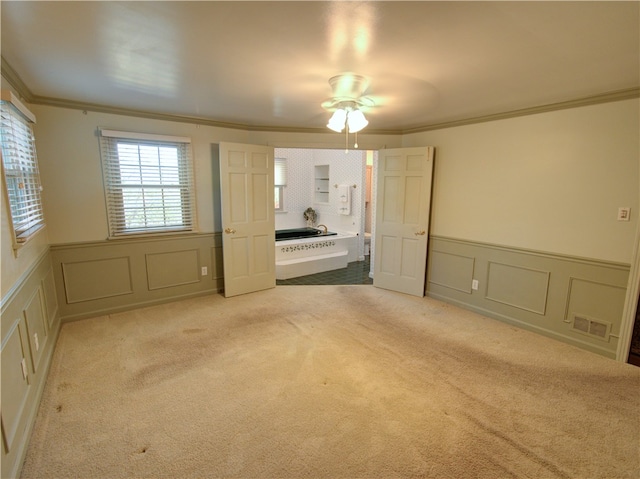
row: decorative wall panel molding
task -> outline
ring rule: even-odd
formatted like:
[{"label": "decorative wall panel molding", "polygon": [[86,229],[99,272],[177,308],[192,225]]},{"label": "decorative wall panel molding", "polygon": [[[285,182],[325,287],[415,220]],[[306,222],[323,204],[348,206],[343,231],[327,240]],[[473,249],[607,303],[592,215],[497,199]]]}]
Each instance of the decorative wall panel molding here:
[{"label": "decorative wall panel molding", "polygon": [[25,345],[28,341],[25,322],[22,320],[14,324],[3,345],[1,357],[1,369],[3,385],[2,390],[2,430],[6,447],[10,453],[13,449],[14,443],[20,422],[25,411],[30,389],[30,372],[25,359],[29,355]]},{"label": "decorative wall panel molding", "polygon": [[[575,277],[571,277],[569,281],[565,317],[565,322],[570,324],[573,330],[585,332],[593,337],[608,341],[610,340],[610,329],[612,325],[620,321],[624,307],[626,288],[613,284]],[[576,321],[581,319],[589,323],[584,331]],[[606,329],[605,334],[600,334],[602,327]]]},{"label": "decorative wall panel molding", "polygon": [[133,292],[132,283],[130,257],[117,257],[116,258],[100,259],[77,262],[63,263],[62,267],[67,303],[71,304],[81,302],[129,294]]},{"label": "decorative wall panel molding", "polygon": [[[426,295],[475,311],[479,313],[574,345],[615,359],[630,265],[523,249],[431,235],[429,243]],[[469,289],[472,278],[478,280],[478,290]]]},{"label": "decorative wall panel molding", "polygon": [[518,266],[505,264],[489,261],[488,265],[486,299],[543,315],[545,314],[550,272],[546,271],[539,271]]},{"label": "decorative wall panel molding", "polygon": [[474,258],[440,251],[431,251],[431,283],[459,291],[464,293],[471,294],[472,290],[471,288],[474,270]]},{"label": "decorative wall panel molding", "polygon": [[222,246],[220,245],[218,246],[214,246],[210,248],[210,260],[212,266],[210,273],[213,279],[223,279],[223,257]]},{"label": "decorative wall panel molding", "polygon": [[25,456],[32,427],[35,421],[40,401],[60,327],[58,302],[53,277],[50,255],[50,250],[45,250],[32,264],[11,288],[2,301],[0,318],[1,322],[2,347],[0,364],[2,381],[1,400],[2,407],[0,411],[4,446],[2,450],[0,477],[19,477],[21,466]]},{"label": "decorative wall panel molding", "polygon": [[48,338],[48,330],[46,318],[46,313],[44,308],[43,293],[39,287],[33,294],[31,298],[25,306],[24,311],[24,315],[26,322],[29,342],[32,367],[32,372],[37,374],[40,365]]},{"label": "decorative wall panel molding", "polygon": [[[221,233],[191,234],[152,236],[56,245],[50,246],[56,288],[58,292],[59,316],[63,322],[104,315],[126,310],[218,292],[223,289]],[[203,266],[207,268],[207,275],[201,275]]]},{"label": "decorative wall panel molding", "polygon": [[42,281],[42,289],[44,293],[46,308],[48,316],[48,327],[51,328],[57,316],[58,310],[58,306],[55,287],[55,279],[52,271],[50,269]]},{"label": "decorative wall panel molding", "polygon": [[148,284],[149,290],[159,289],[195,283],[200,281],[200,267],[199,250],[193,249],[191,250],[166,252],[162,253],[154,253],[146,255],[146,264]]}]

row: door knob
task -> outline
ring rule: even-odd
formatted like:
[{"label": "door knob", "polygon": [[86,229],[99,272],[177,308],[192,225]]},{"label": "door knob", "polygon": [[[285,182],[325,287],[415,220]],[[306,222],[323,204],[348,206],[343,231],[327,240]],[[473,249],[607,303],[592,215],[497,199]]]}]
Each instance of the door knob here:
[{"label": "door knob", "polygon": [[223,231],[227,234],[232,234],[236,233],[236,230],[231,228],[227,228]]},{"label": "door knob", "polygon": [[414,235],[419,236],[425,235],[426,234],[425,230],[422,230],[422,231],[414,233]]}]

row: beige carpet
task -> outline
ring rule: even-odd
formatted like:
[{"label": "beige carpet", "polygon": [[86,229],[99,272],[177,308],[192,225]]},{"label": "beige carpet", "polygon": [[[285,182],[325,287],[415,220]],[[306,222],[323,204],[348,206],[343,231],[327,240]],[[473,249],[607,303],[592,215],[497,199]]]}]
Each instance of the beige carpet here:
[{"label": "beige carpet", "polygon": [[640,478],[640,368],[623,364],[431,299],[415,298],[366,286],[281,286],[271,290],[228,299],[215,295],[63,325],[23,472],[23,478],[451,478]]}]

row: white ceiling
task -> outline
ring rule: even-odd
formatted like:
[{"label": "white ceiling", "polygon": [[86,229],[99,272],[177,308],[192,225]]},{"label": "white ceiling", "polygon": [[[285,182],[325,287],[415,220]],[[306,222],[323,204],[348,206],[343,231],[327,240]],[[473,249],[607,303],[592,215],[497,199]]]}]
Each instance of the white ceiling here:
[{"label": "white ceiling", "polygon": [[293,1],[289,2],[195,1],[104,2],[100,1],[1,1],[1,51],[5,67],[27,87],[26,98],[36,103],[77,102],[153,113],[184,116],[242,125],[251,129],[324,129],[329,116],[319,105],[332,94],[328,79],[342,72],[355,72],[369,79],[368,93],[377,104],[366,112],[370,122],[369,131],[405,132],[440,124],[623,91],[636,93],[640,85],[640,3],[636,1],[528,2],[425,2]]}]

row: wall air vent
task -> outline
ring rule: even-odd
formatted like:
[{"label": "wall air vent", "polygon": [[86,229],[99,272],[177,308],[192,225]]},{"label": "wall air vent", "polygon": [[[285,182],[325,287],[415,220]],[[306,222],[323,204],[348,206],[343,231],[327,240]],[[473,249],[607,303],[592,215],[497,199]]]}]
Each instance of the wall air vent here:
[{"label": "wall air vent", "polygon": [[572,327],[574,331],[582,333],[608,342],[611,329],[611,323],[601,320],[587,317],[583,315],[574,314],[573,317]]}]

